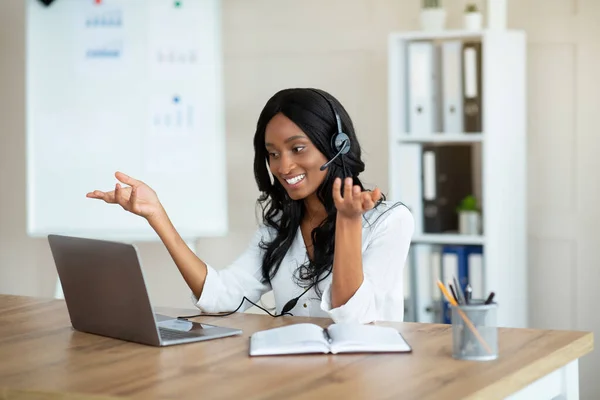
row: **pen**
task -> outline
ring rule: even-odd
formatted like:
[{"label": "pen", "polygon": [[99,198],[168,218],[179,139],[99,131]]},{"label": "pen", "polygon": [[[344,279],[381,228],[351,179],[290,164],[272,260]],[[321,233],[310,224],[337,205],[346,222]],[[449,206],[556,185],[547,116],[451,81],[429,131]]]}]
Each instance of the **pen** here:
[{"label": "pen", "polygon": [[455,278],[457,277],[453,277],[456,292],[459,305],[460,304],[465,304],[465,298],[462,288],[459,284],[458,280]]},{"label": "pen", "polygon": [[450,304],[455,307],[457,311],[465,323],[476,337],[482,345],[488,352],[490,354],[492,354],[492,350],[482,337],[469,319],[460,308],[457,307],[458,305],[457,303],[447,290],[443,283],[438,280],[437,283],[438,286]]},{"label": "pen", "polygon": [[465,298],[466,304],[469,304],[472,297],[472,289],[470,285],[471,284],[467,284],[466,288],[465,289]]},{"label": "pen", "polygon": [[493,293],[492,291],[485,302],[486,305],[491,303],[495,295],[494,291]]},{"label": "pen", "polygon": [[451,283],[448,284],[448,285],[453,296],[456,302],[459,303],[457,296],[453,287]]}]

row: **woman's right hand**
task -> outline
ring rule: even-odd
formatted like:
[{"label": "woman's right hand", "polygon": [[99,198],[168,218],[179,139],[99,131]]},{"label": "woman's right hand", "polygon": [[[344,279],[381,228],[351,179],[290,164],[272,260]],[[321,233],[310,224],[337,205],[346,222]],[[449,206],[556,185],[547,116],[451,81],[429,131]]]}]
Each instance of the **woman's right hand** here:
[{"label": "woman's right hand", "polygon": [[104,200],[106,203],[119,204],[124,209],[132,213],[143,217],[149,220],[158,215],[164,211],[162,206],[155,191],[143,182],[135,179],[121,172],[116,172],[115,177],[121,182],[130,186],[122,187],[118,182],[113,191],[105,192],[98,190],[94,190],[93,192],[87,193],[86,197]]}]

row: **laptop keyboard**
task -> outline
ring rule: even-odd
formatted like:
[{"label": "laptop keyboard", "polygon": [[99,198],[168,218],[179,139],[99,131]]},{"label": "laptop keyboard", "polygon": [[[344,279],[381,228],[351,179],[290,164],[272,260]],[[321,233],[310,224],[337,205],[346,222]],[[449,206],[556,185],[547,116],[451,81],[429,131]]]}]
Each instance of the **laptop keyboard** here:
[{"label": "laptop keyboard", "polygon": [[179,331],[167,329],[160,327],[159,328],[159,333],[161,338],[167,340],[172,340],[184,338],[188,338],[197,337],[198,335],[191,332],[183,331]]}]

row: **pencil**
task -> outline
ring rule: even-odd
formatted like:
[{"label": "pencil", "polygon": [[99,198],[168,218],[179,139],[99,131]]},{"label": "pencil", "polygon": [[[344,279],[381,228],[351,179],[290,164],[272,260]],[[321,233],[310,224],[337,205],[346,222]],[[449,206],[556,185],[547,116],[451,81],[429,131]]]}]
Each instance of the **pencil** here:
[{"label": "pencil", "polygon": [[438,286],[450,304],[456,308],[461,317],[472,332],[477,338],[482,345],[487,350],[489,354],[492,354],[492,350],[489,346],[481,336],[478,331],[472,323],[460,308],[458,308],[458,304],[454,299],[448,292],[446,288],[443,283],[438,280],[437,282]]}]

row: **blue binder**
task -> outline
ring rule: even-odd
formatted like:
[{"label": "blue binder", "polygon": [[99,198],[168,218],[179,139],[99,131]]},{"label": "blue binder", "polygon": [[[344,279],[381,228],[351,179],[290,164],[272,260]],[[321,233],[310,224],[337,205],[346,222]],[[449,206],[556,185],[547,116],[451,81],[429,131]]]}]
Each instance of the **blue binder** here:
[{"label": "blue binder", "polygon": [[[448,245],[442,247],[442,272],[444,268],[443,262],[444,258],[444,254],[454,254],[457,258],[458,270],[456,278],[458,280],[462,290],[464,292],[469,281],[469,256],[472,254],[483,254],[483,246],[477,245]],[[442,322],[449,324],[451,323],[451,313],[449,304],[442,295]],[[443,282],[445,285],[449,282]]]}]

